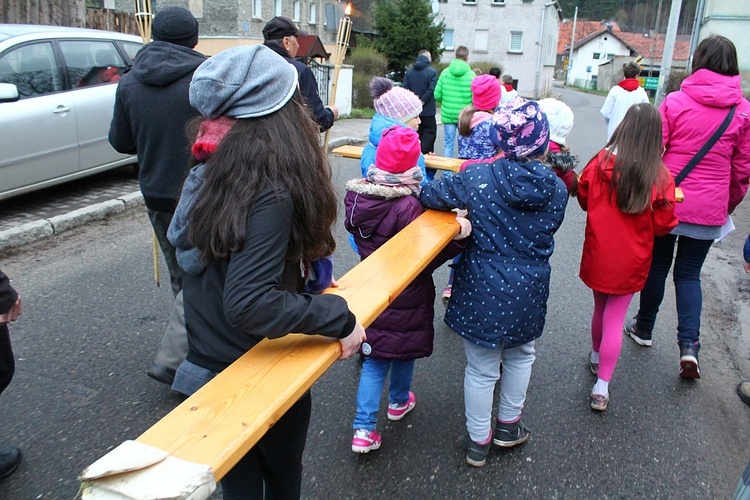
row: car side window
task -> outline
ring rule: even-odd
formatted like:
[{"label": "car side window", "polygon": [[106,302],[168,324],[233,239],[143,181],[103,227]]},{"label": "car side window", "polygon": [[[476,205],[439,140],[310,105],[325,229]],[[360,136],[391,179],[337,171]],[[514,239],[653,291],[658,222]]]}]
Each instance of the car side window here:
[{"label": "car side window", "polygon": [[50,42],[43,42],[25,45],[7,52],[0,56],[0,83],[10,83],[16,85],[21,99],[62,91],[62,81],[57,66],[52,46]]},{"label": "car side window", "polygon": [[131,61],[135,60],[135,57],[137,53],[144,45],[130,42],[120,42]]},{"label": "car side window", "polygon": [[72,88],[83,87],[108,83],[117,82],[127,67],[112,41],[76,41],[60,41],[60,46],[66,65],[67,74]]}]

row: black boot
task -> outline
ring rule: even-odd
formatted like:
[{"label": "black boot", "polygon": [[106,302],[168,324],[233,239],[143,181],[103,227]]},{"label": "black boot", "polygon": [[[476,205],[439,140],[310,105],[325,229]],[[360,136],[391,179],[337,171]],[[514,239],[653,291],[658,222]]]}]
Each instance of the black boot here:
[{"label": "black boot", "polygon": [[7,446],[0,449],[0,480],[9,477],[18,467],[22,460],[22,454],[20,448],[13,446]]}]

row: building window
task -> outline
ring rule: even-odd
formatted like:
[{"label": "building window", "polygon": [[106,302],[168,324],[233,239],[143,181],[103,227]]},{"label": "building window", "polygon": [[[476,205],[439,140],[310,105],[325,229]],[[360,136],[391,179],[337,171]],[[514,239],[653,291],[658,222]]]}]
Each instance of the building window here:
[{"label": "building window", "polygon": [[506,0],[492,0],[492,5],[496,5],[494,6],[500,5],[504,6],[506,4]]},{"label": "building window", "polygon": [[443,35],[442,44],[444,49],[449,50],[453,50],[454,38],[454,29],[446,29],[443,31]]},{"label": "building window", "polygon": [[463,0],[463,4],[468,5],[476,5],[477,1],[478,0]]},{"label": "building window", "polygon": [[522,53],[523,39],[523,33],[519,31],[511,31],[510,37],[509,52],[518,53]]},{"label": "building window", "polygon": [[439,3],[448,3],[448,0],[438,0]]},{"label": "building window", "polygon": [[601,54],[598,52],[594,52],[593,55],[593,59],[597,59],[596,60],[600,59]]},{"label": "building window", "polygon": [[478,52],[488,52],[488,42],[489,34],[488,30],[484,29],[476,29],[475,32],[475,39],[474,50]]},{"label": "building window", "polygon": [[252,17],[255,19],[262,19],[262,0],[253,0],[252,7],[253,11],[252,12]]},{"label": "building window", "polygon": [[188,0],[188,10],[192,13],[194,17],[199,18],[203,18],[203,0]]},{"label": "building window", "polygon": [[283,15],[283,11],[282,0],[274,0],[274,15],[277,16],[281,16]]},{"label": "building window", "polygon": [[294,22],[298,22],[300,21],[301,13],[301,4],[300,0],[295,0],[293,3],[293,18],[292,18]]},{"label": "building window", "polygon": [[317,7],[314,3],[310,5],[309,20],[309,24],[313,24],[313,25],[317,23]]}]

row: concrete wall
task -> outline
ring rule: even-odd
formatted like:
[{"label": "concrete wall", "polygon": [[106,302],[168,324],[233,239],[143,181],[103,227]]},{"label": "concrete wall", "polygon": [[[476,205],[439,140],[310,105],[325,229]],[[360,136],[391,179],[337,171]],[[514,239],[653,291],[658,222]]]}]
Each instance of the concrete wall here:
[{"label": "concrete wall", "polygon": [[[444,52],[441,61],[448,62],[455,57],[454,50],[461,45],[466,46],[470,52],[469,65],[473,62],[487,61],[503,65],[504,73],[512,75],[518,82],[518,90],[520,95],[527,97],[541,97],[551,90],[558,34],[559,18],[554,6],[547,7],[546,11],[542,41],[541,62],[538,44],[542,27],[542,11],[546,2],[542,0],[525,1],[517,0],[476,0],[470,3],[463,0],[447,0],[447,3],[438,3],[438,19],[442,19],[449,30],[454,30],[453,46]],[[510,51],[511,32],[522,32],[522,45],[520,51]],[[488,42],[486,49],[478,46],[479,38],[478,31],[486,32]]]}]

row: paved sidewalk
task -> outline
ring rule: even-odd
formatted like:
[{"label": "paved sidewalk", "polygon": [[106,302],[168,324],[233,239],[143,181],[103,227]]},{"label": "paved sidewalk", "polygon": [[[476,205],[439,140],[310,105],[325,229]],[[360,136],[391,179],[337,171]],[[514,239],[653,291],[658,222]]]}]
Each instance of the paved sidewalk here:
[{"label": "paved sidewalk", "polygon": [[[0,231],[0,251],[18,247],[52,236],[95,220],[99,220],[143,205],[143,197],[137,189],[137,183],[134,179],[121,184],[127,190],[136,189],[116,196],[117,189],[110,188],[104,191],[82,195],[72,194],[81,198],[74,200],[70,199],[46,203],[43,196],[39,196],[40,200],[31,210],[40,218],[28,221],[34,217],[25,212],[14,214],[9,223],[4,224]],[[370,119],[343,119],[336,122],[330,131],[328,150],[343,145],[361,143],[367,140],[370,123]],[[112,192],[112,198],[105,201],[88,205],[80,203],[81,199],[101,199],[103,193]],[[70,211],[70,205],[81,207]],[[322,143],[325,134],[320,134]]]}]

